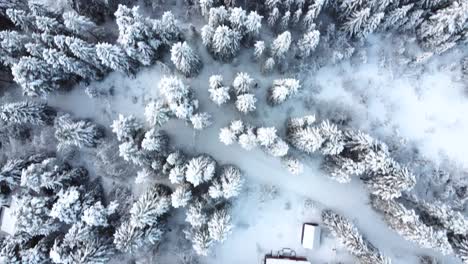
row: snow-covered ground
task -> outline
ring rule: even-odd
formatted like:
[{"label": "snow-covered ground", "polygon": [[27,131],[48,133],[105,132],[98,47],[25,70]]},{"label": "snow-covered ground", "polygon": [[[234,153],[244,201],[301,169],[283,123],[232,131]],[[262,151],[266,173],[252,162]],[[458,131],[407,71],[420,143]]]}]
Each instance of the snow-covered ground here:
[{"label": "snow-covered ground", "polygon": [[[453,101],[460,92],[460,87],[451,83],[450,76],[443,71],[436,73],[446,82],[434,82],[429,74],[422,82],[426,88],[420,96],[420,91],[403,77],[394,79],[389,74],[379,72],[371,65],[354,69],[348,66],[325,68],[314,82],[322,88],[317,92],[308,85],[304,88],[314,92],[303,92],[304,96],[291,100],[280,106],[272,108],[266,104],[266,90],[277,76],[263,76],[255,63],[241,63],[250,59],[250,54],[246,51],[232,64],[222,64],[213,60],[200,48],[206,64],[198,77],[184,80],[194,89],[202,110],[213,114],[215,125],[198,133],[182,122],[174,120],[164,126],[174,144],[188,151],[209,153],[223,164],[230,163],[237,165],[244,171],[247,181],[245,193],[236,204],[233,214],[236,227],[231,237],[222,245],[217,246],[212,256],[202,259],[202,263],[260,263],[265,254],[288,247],[318,263],[341,261],[348,264],[353,262],[343,249],[334,252],[333,248],[339,247],[336,241],[323,235],[323,246],[317,251],[304,251],[300,244],[300,232],[302,223],[320,221],[319,210],[305,206],[307,198],[315,202],[318,208],[332,208],[355,222],[365,236],[395,263],[416,263],[416,254],[436,254],[430,251],[420,249],[414,244],[406,241],[388,228],[379,215],[369,207],[368,193],[357,180],[347,184],[340,184],[331,180],[319,170],[318,158],[307,160],[304,174],[297,176],[290,175],[281,165],[279,160],[269,156],[258,150],[248,152],[237,146],[225,146],[218,141],[219,129],[227,125],[231,120],[241,118],[256,125],[276,126],[284,136],[284,123],[288,116],[298,116],[314,112],[316,105],[309,105],[311,95],[321,103],[327,100],[335,100],[353,105],[360,114],[354,124],[366,131],[370,131],[375,120],[384,123],[384,116],[392,114],[394,124],[377,129],[378,133],[390,136],[395,125],[406,136],[421,143],[428,154],[442,150],[459,158],[456,145],[444,144],[459,137],[464,130],[450,131],[450,124],[459,123],[463,129],[466,125],[463,115],[467,107],[466,101],[460,97]],[[90,118],[107,127],[118,114],[132,114],[143,120],[144,106],[150,100],[158,97],[158,81],[167,72],[157,65],[140,71],[134,80],[118,73],[112,73],[104,82],[90,84],[102,92],[113,90],[113,96],[89,99],[80,86],[70,92],[50,96],[48,103],[70,112],[78,117]],[[223,74],[225,85],[231,85],[236,72],[249,72],[259,84],[255,92],[258,98],[257,111],[252,115],[244,116],[237,112],[232,103],[219,108],[208,100],[208,78],[213,74]],[[371,83],[376,82],[375,90],[368,90],[367,98],[370,105],[359,104],[352,96],[353,90],[347,86],[350,76]],[[259,198],[261,186],[277,186],[278,197],[263,200]],[[427,132],[432,123],[442,120],[448,124],[435,133]],[[459,263],[453,258],[437,256],[446,263]],[[447,142],[439,141],[441,133],[448,136]],[[446,103],[434,108],[440,102],[450,103],[454,108],[448,108]],[[441,92],[446,84],[451,86],[445,93]],[[446,114],[452,116],[450,120],[442,118]],[[367,87],[357,86],[358,91]],[[418,107],[413,108],[415,101]]]}]

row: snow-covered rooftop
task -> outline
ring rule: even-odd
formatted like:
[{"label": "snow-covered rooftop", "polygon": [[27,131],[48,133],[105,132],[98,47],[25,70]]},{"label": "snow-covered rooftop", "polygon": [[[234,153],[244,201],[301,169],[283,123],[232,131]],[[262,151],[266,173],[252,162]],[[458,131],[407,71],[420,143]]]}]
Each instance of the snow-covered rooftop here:
[{"label": "snow-covered rooftop", "polygon": [[320,244],[320,235],[321,231],[319,226],[315,224],[311,224],[307,223],[303,225],[302,236],[302,244],[304,248],[309,249],[313,249],[317,248]]},{"label": "snow-covered rooftop", "polygon": [[298,260],[282,258],[266,258],[265,263],[266,264],[311,264],[309,261],[305,260]]},{"label": "snow-covered rooftop", "polygon": [[15,232],[16,217],[14,215],[14,210],[13,208],[5,206],[1,208],[0,221],[0,230],[8,234],[13,235]]}]

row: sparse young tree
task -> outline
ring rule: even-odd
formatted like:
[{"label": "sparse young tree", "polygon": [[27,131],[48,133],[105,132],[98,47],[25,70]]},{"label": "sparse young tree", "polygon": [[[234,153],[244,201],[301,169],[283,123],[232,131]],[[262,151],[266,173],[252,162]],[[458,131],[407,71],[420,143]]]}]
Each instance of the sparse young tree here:
[{"label": "sparse young tree", "polygon": [[195,201],[188,206],[186,214],[186,222],[187,222],[194,228],[199,228],[206,224],[208,220],[206,213],[203,208],[205,208],[204,207],[203,203],[199,201]]},{"label": "sparse young tree", "polygon": [[199,255],[203,256],[207,256],[209,253],[213,242],[209,234],[208,230],[202,229],[197,229],[192,235],[193,250]]}]

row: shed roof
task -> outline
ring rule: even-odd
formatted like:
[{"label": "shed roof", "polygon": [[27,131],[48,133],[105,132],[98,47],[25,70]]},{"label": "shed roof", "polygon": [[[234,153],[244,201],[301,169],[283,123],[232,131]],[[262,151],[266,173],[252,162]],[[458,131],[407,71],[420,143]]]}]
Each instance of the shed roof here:
[{"label": "shed roof", "polygon": [[312,249],[317,248],[320,244],[320,235],[321,231],[319,226],[316,224],[305,223],[303,226],[302,235],[302,244],[304,248],[308,249]]},{"label": "shed roof", "polygon": [[266,258],[265,263],[266,264],[311,264],[309,261],[305,260],[299,260],[284,258]]}]

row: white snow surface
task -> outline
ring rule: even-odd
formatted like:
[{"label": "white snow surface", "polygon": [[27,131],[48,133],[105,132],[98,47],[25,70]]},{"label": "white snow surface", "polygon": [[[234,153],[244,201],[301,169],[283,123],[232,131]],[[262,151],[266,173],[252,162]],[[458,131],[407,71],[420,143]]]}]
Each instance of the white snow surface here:
[{"label": "white snow surface", "polygon": [[[391,72],[377,69],[375,62],[358,67],[345,64],[324,68],[306,80],[303,85],[303,94],[289,100],[280,106],[272,107],[266,104],[267,92],[274,79],[296,77],[287,75],[264,75],[260,73],[259,66],[251,61],[252,50],[243,50],[232,64],[224,64],[213,60],[202,46],[191,44],[201,55],[205,66],[196,78],[181,78],[191,86],[200,102],[200,111],[212,114],[214,125],[200,132],[179,120],[172,120],[162,128],[171,136],[171,144],[192,153],[207,153],[223,164],[233,164],[241,168],[247,180],[244,190],[233,209],[234,232],[224,244],[216,246],[210,256],[201,259],[201,263],[214,264],[262,263],[265,254],[286,248],[294,249],[298,256],[305,256],[313,263],[340,261],[344,263],[354,263],[353,259],[324,229],[321,248],[312,251],[304,249],[301,244],[301,229],[304,222],[320,222],[320,208],[330,208],[354,221],[364,236],[397,264],[417,263],[416,254],[435,255],[445,263],[459,263],[455,258],[442,256],[432,251],[420,249],[416,244],[407,241],[388,228],[379,214],[372,210],[369,204],[368,193],[359,181],[354,180],[349,184],[340,184],[330,179],[319,169],[319,158],[313,158],[306,162],[303,175],[292,176],[281,165],[279,160],[264,153],[260,150],[247,151],[234,144],[228,147],[218,141],[219,129],[228,125],[230,121],[240,118],[257,126],[276,126],[279,135],[284,136],[284,125],[287,117],[315,113],[317,107],[351,106],[355,127],[376,135],[393,135],[396,127],[400,134],[417,143],[425,154],[437,161],[441,152],[468,167],[467,148],[460,144],[468,131],[468,106],[461,86],[451,79],[451,72],[436,69],[415,82],[404,76],[393,76]],[[47,103],[82,118],[89,118],[107,127],[120,113],[126,115],[133,114],[143,122],[144,107],[148,101],[159,96],[157,84],[166,71],[157,65],[141,70],[134,79],[119,73],[112,73],[104,81],[90,85],[104,92],[113,87],[114,95],[91,99],[84,93],[84,87],[77,87],[71,91],[50,96]],[[258,88],[253,90],[258,100],[257,109],[253,114],[243,115],[236,110],[233,100],[219,107],[209,100],[209,76],[220,73],[224,78],[224,85],[231,85],[237,72],[248,72],[258,83]],[[260,186],[276,186],[279,193],[277,197],[263,201],[260,197]],[[305,207],[306,198],[316,202],[316,209]],[[311,104],[311,96],[315,103]]]}]

